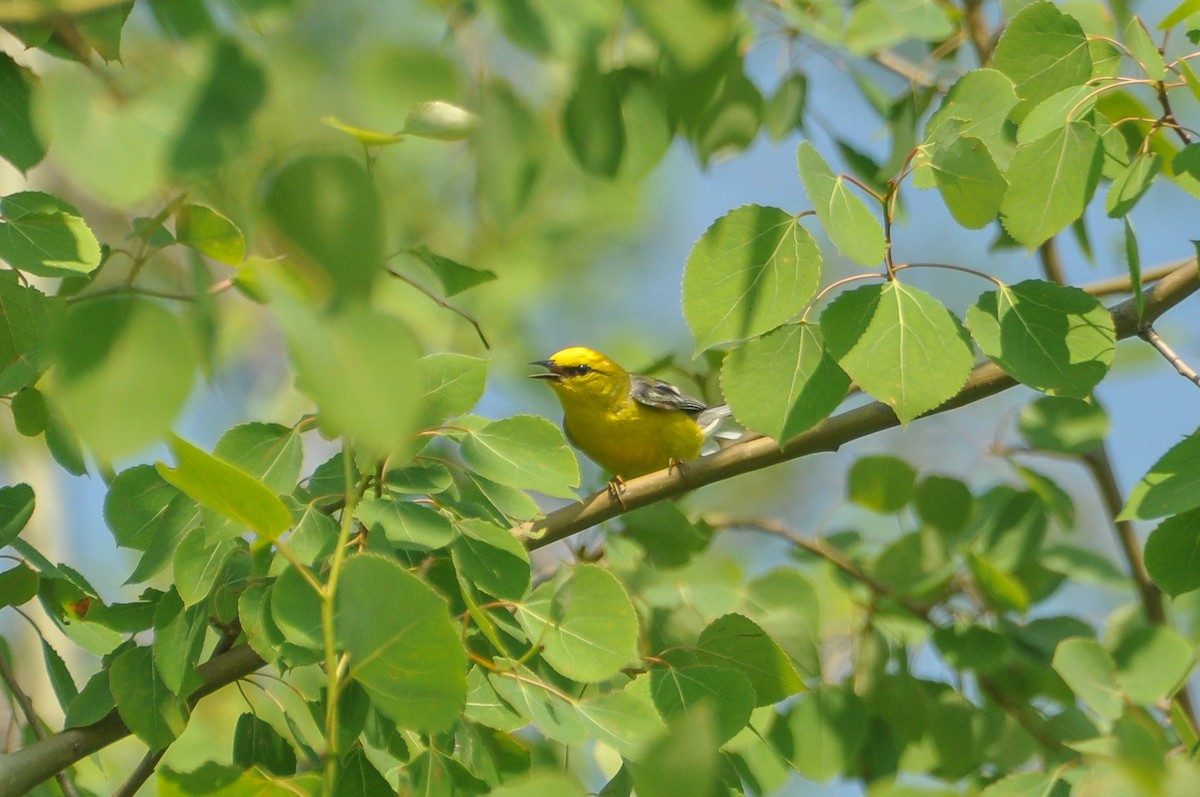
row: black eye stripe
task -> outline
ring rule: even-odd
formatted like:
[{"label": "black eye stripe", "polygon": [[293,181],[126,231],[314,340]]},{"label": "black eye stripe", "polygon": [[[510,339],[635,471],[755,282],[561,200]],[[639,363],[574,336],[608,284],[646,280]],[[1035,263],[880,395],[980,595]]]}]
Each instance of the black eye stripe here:
[{"label": "black eye stripe", "polygon": [[578,364],[580,365],[568,366],[563,369],[569,374],[573,376],[581,376],[587,374],[592,370],[591,367],[585,364]]}]

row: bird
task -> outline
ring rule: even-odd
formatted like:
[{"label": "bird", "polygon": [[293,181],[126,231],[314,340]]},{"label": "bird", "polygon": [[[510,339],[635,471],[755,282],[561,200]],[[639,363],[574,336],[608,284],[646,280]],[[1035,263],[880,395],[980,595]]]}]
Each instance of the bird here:
[{"label": "bird", "polygon": [[586,347],[574,346],[557,352],[547,359],[530,363],[547,369],[529,376],[546,381],[558,396],[564,412],[564,428],[569,441],[613,476],[609,493],[623,485],[624,480],[666,468],[672,468],[700,455],[702,445],[713,433],[722,419],[731,414],[727,404],[709,405],[682,392],[672,384],[656,378],[629,373],[609,357]]}]

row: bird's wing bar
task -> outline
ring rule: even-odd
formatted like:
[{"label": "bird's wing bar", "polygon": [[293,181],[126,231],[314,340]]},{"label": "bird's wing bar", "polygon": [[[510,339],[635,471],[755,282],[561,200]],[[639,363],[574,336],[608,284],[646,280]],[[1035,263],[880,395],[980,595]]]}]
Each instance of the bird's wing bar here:
[{"label": "bird's wing bar", "polygon": [[630,395],[635,401],[648,406],[666,410],[678,410],[695,416],[709,408],[701,401],[684,394],[676,387],[664,381],[655,378],[632,374]]}]

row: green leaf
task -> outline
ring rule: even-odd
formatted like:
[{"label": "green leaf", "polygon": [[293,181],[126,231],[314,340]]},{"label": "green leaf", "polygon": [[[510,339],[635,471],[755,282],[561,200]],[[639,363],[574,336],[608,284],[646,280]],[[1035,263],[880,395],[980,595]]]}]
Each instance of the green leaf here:
[{"label": "green leaf", "polygon": [[807,194],[826,233],[835,246],[843,255],[864,266],[873,267],[881,264],[885,251],[885,241],[883,229],[877,217],[854,191],[844,177],[835,174],[813,145],[806,141],[800,144],[797,153],[799,172]]},{"label": "green leaf", "polygon": [[912,500],[917,474],[913,467],[899,458],[885,455],[861,457],[852,464],[848,476],[848,499],[854,503],[880,513],[895,513],[901,510]]},{"label": "green leaf", "polygon": [[703,712],[708,714],[717,745],[721,745],[733,738],[749,722],[755,701],[755,692],[745,674],[734,670],[710,666],[680,668],[676,667],[655,669],[651,673],[651,690],[655,706],[668,723],[676,718],[693,719]]},{"label": "green leaf", "polygon": [[228,219],[211,208],[195,204],[187,204],[175,213],[176,237],[178,242],[220,262],[239,267],[245,258],[246,248],[245,239],[241,230]]},{"label": "green leaf", "polygon": [[1136,309],[1139,328],[1144,318],[1145,310],[1145,300],[1141,270],[1140,252],[1134,228],[1130,219],[1126,216],[1123,220],[1124,248],[1129,271],[1132,291]]},{"label": "green leaf", "polygon": [[1125,216],[1136,204],[1150,187],[1161,168],[1162,158],[1157,152],[1140,153],[1122,170],[1121,174],[1113,183],[1109,190],[1106,201],[1106,212],[1109,217],[1114,218]]},{"label": "green leaf", "polygon": [[1003,131],[1009,114],[1018,101],[1013,84],[1004,74],[993,69],[976,69],[966,73],[956,81],[927,125],[926,142],[936,141],[940,128],[944,125],[956,132],[954,138],[961,136],[979,139],[987,145],[995,162],[1000,166],[1008,162],[1001,159],[1001,151],[1008,147]]},{"label": "green leaf", "polygon": [[944,536],[956,535],[965,529],[974,510],[974,498],[969,488],[963,481],[945,476],[932,475],[924,478],[916,486],[914,496],[914,504],[918,515],[922,521],[935,529]]},{"label": "green leaf", "polygon": [[232,36],[216,39],[205,81],[193,97],[189,114],[178,129],[169,158],[170,167],[177,173],[205,173],[235,159],[245,145],[252,116],[262,104],[267,92],[266,74],[262,66]]},{"label": "green leaf", "polygon": [[527,668],[520,667],[515,669],[491,674],[488,679],[495,692],[510,706],[548,738],[565,745],[581,744],[589,735],[573,703],[559,690],[544,682]]},{"label": "green leaf", "polygon": [[64,723],[66,728],[89,726],[104,717],[116,706],[110,689],[110,670],[102,669],[94,673],[67,709]]},{"label": "green leaf", "polygon": [[271,491],[280,494],[289,494],[294,491],[299,478],[303,455],[302,442],[296,429],[279,424],[251,422],[232,427],[222,435],[213,450],[213,456],[236,467],[260,481]]},{"label": "green leaf", "polygon": [[477,285],[497,279],[496,274],[489,270],[473,268],[441,255],[432,252],[423,245],[407,251],[430,269],[442,284],[445,295],[451,297]]},{"label": "green leaf", "polygon": [[508,529],[481,520],[462,520],[455,525],[459,532],[452,545],[452,552],[457,570],[476,587],[501,600],[521,600],[530,584],[531,576],[529,554]]},{"label": "green leaf", "polygon": [[1007,232],[1018,242],[1032,249],[1061,231],[1081,215],[1095,192],[1104,158],[1100,137],[1091,126],[1082,122],[1071,122],[1065,126],[1030,143],[1019,146],[1006,174],[1010,186],[1001,203],[1002,221]]},{"label": "green leaf", "polygon": [[608,679],[635,660],[638,654],[638,619],[628,596],[618,580],[607,571],[593,565],[579,565],[561,572],[559,577],[540,586],[517,608],[517,618],[530,639],[539,641],[543,648],[542,654],[548,664],[567,677],[577,681],[596,682]]},{"label": "green leaf", "polygon": [[370,497],[356,507],[357,518],[369,529],[380,529],[390,542],[402,548],[421,550],[431,550],[448,546],[455,536],[453,527],[449,518],[429,506],[408,501],[396,500],[388,497],[378,498]]},{"label": "green leaf", "polygon": [[114,96],[112,84],[87,70],[59,69],[45,73],[33,97],[34,124],[41,140],[54,142],[55,159],[72,178],[101,199],[121,207],[133,207],[154,197],[162,188],[166,177],[170,151],[177,131],[183,127],[196,95],[196,78],[191,70],[160,70],[155,79],[138,86],[122,86]]},{"label": "green leaf", "polygon": [[552,772],[539,772],[507,781],[500,786],[488,792],[489,797],[585,797],[585,791],[571,778],[565,774]]},{"label": "green leaf", "polygon": [[525,210],[537,185],[545,152],[546,135],[534,110],[506,84],[493,82],[485,86],[481,100],[481,115],[483,122],[472,140],[478,171],[477,181],[484,208],[497,225],[506,229]]},{"label": "green leaf", "polygon": [[0,573],[0,608],[8,606],[20,606],[38,594],[39,582],[38,574],[23,562]]},{"label": "green leaf", "polygon": [[138,646],[128,649],[113,660],[110,669],[110,687],[118,711],[125,724],[152,750],[162,749],[175,740],[183,730],[187,722],[189,712],[186,704],[166,687],[154,666],[151,648]]},{"label": "green leaf", "polygon": [[854,7],[846,26],[844,42],[847,48],[856,55],[867,55],[908,40],[936,42],[947,38],[957,29],[946,9],[931,0],[866,0]]},{"label": "green leaf", "polygon": [[[336,596],[336,627],[338,642],[350,656],[348,674],[365,688],[376,708],[399,726],[426,732],[448,730],[462,711],[466,696],[466,655],[444,599],[392,559],[368,553],[351,556],[344,565]],[[399,622],[378,622],[381,617],[397,618]]]},{"label": "green leaf", "polygon": [[1147,78],[1153,81],[1162,81],[1166,74],[1166,66],[1162,54],[1152,40],[1142,21],[1136,17],[1131,17],[1125,27],[1124,36],[1125,42],[1134,59],[1145,73]]},{"label": "green leaf", "polygon": [[295,751],[283,736],[269,723],[252,713],[244,713],[238,719],[234,730],[233,759],[234,764],[245,769],[259,767],[276,775],[290,775],[296,772],[296,760]]},{"label": "green leaf", "polygon": [[104,518],[112,532],[117,545],[145,552],[135,571],[129,578],[129,584],[143,581],[154,575],[170,561],[175,548],[183,534],[200,524],[200,511],[196,502],[161,477],[152,465],[139,465],[121,472],[112,480],[104,502]]},{"label": "green leaf", "polygon": [[103,298],[71,306],[56,342],[58,364],[50,394],[84,442],[101,457],[110,458],[130,454],[165,436],[191,390],[197,358],[194,339],[176,316],[162,306],[139,298]]},{"label": "green leaf", "polygon": [[210,544],[204,526],[197,526],[184,534],[175,547],[172,556],[173,571],[175,584],[186,607],[193,605],[208,597],[229,560],[240,549],[236,539],[224,539]]},{"label": "green leaf", "polygon": [[715,795],[719,783],[717,750],[721,742],[717,735],[712,710],[706,705],[690,713],[670,718],[668,728],[651,741],[633,770],[633,779],[638,797],[675,797],[679,795]]},{"label": "green leaf", "polygon": [[271,590],[270,601],[271,618],[288,642],[298,646],[315,650],[324,650],[324,634],[322,626],[322,597],[313,587],[308,578],[295,567],[288,567],[279,574]]},{"label": "green leaf", "polygon": [[977,304],[968,309],[967,322],[980,348],[1009,374],[1025,384],[1052,395],[1085,398],[1107,373],[1115,347],[1115,332],[1111,315],[1096,298],[1076,288],[1039,280],[1028,280],[983,294]]},{"label": "green leaf", "polygon": [[475,666],[467,674],[468,690],[464,715],[470,721],[507,733],[520,729],[527,724],[527,720],[515,711],[496,691],[483,668]]},{"label": "green leaf", "polygon": [[48,419],[48,412],[44,395],[35,388],[29,387],[22,389],[13,396],[10,404],[13,415],[14,426],[18,433],[26,437],[36,437],[46,430]]},{"label": "green leaf", "polygon": [[960,323],[943,305],[927,293],[893,280],[884,286],[874,285],[861,287],[843,294],[826,308],[821,317],[821,328],[827,348],[846,372],[863,390],[891,407],[903,424],[935,408],[956,393],[968,377],[975,358]]},{"label": "green leaf", "polygon": [[20,192],[0,198],[0,257],[13,268],[44,277],[57,277],[92,273],[101,263],[101,248],[94,234],[74,207],[51,195],[38,192]]},{"label": "green leaf", "polygon": [[821,253],[812,237],[791,215],[780,209],[748,205],[733,210],[711,225],[692,249],[685,267],[683,294],[684,314],[696,340],[697,352],[727,342],[759,335],[787,321],[798,313],[815,293],[820,277]]},{"label": "green leaf", "polygon": [[774,640],[798,668],[803,678],[818,678],[821,671],[820,651],[822,640],[820,635],[821,619],[820,599],[814,585],[801,573],[793,568],[779,567],[755,578],[746,585],[738,612],[748,617]]},{"label": "green leaf", "polygon": [[626,513],[622,517],[624,524],[624,536],[632,540],[644,550],[649,561],[659,568],[668,569],[681,567],[689,562],[694,555],[706,549],[713,535],[713,529],[703,522],[692,524],[676,502],[665,501],[654,503]]},{"label": "green leaf", "polygon": [[1160,30],[1166,30],[1173,27],[1183,21],[1191,15],[1200,11],[1200,0],[1184,0],[1168,14],[1163,19],[1156,28]]},{"label": "green leaf", "polygon": [[553,496],[570,496],[579,483],[578,463],[558,427],[541,417],[520,415],[491,422],[480,428],[470,430],[461,443],[463,462],[483,476],[504,485],[541,492]]},{"label": "green leaf", "polygon": [[1008,185],[984,143],[979,139],[960,135],[948,146],[936,151],[931,164],[935,181],[946,205],[957,222],[968,229],[979,229],[986,226],[996,217]]},{"label": "green leaf", "polygon": [[13,390],[33,383],[49,363],[44,363],[49,345],[66,315],[66,306],[62,299],[47,296],[35,287],[22,285],[14,271],[0,271],[0,370],[4,377],[14,376],[18,369],[24,368],[27,375]]},{"label": "green leaf", "polygon": [[1167,518],[1151,532],[1145,544],[1145,566],[1154,583],[1168,595],[1177,596],[1200,588],[1200,508],[1195,508]]},{"label": "green leaf", "polygon": [[1045,0],[1039,0],[1023,8],[1010,22],[998,41],[993,57],[994,67],[1012,80],[1027,109],[1061,90],[1082,84],[1092,76],[1093,66],[1086,37],[1078,21]]},{"label": "green leaf", "polygon": [[617,176],[625,151],[625,132],[621,106],[621,76],[613,72],[598,73],[594,67],[585,67],[576,78],[573,91],[563,108],[563,137],[574,160],[586,172],[610,178]]},{"label": "green leaf", "polygon": [[1094,87],[1089,84],[1065,89],[1040,102],[1022,119],[1016,135],[1016,144],[1023,145],[1031,143],[1049,134],[1060,130],[1069,123],[1075,121],[1087,121],[1092,110],[1096,104],[1097,98]]},{"label": "green leaf", "polygon": [[361,299],[367,296],[381,268],[384,247],[382,213],[376,191],[369,176],[357,161],[338,155],[305,155],[287,164],[268,181],[264,203],[265,214],[277,228],[319,266],[339,295]]},{"label": "green leaf", "polygon": [[1200,430],[1193,433],[1167,451],[1132,490],[1118,520],[1137,519],[1149,519],[1182,513],[1200,506]]},{"label": "green leaf", "polygon": [[319,313],[296,303],[277,302],[275,306],[287,339],[301,390],[317,401],[321,423],[330,433],[346,433],[369,455],[381,458],[407,442],[416,430],[421,395],[412,375],[417,371],[418,345],[408,326],[393,316],[362,307],[348,307],[337,312]]},{"label": "green leaf", "polygon": [[1011,463],[1015,472],[1038,497],[1049,511],[1059,518],[1064,528],[1069,530],[1075,527],[1075,508],[1073,500],[1067,492],[1052,479],[1037,471],[1015,463]]},{"label": "green leaf", "polygon": [[0,53],[0,97],[4,98],[3,111],[0,115],[0,155],[23,173],[41,161],[45,154],[45,148],[38,139],[32,124],[30,101],[30,82],[24,69],[6,54]]},{"label": "green leaf", "polygon": [[787,719],[787,724],[796,743],[794,752],[790,759],[797,773],[808,779],[825,782],[837,775],[853,770],[859,754],[867,738],[868,716],[862,701],[848,686],[840,687],[825,686],[801,697],[791,709]]},{"label": "green leaf", "polygon": [[424,393],[420,427],[424,428],[435,427],[445,423],[451,417],[469,412],[480,401],[486,386],[488,361],[466,355],[449,352],[439,352],[421,357],[416,363]]},{"label": "green leaf", "polygon": [[0,487],[0,548],[7,546],[15,540],[32,516],[35,506],[35,495],[33,490],[28,484],[21,483]]},{"label": "green leaf", "polygon": [[1030,608],[1031,598],[1026,587],[1011,574],[1001,569],[991,558],[975,553],[968,553],[967,563],[975,584],[991,606],[1001,611],[1015,611],[1022,614]]},{"label": "green leaf", "polygon": [[633,0],[631,4],[642,26],[676,64],[687,72],[701,68],[722,52],[735,35],[738,28],[739,17],[735,12],[735,4],[730,0]]},{"label": "green leaf", "polygon": [[773,142],[781,140],[793,130],[802,126],[807,94],[807,78],[803,72],[794,72],[781,82],[764,107],[763,123]]},{"label": "green leaf", "polygon": [[1132,623],[1121,630],[1112,651],[1113,660],[1116,666],[1116,681],[1130,701],[1139,705],[1153,705],[1172,697],[1179,686],[1183,684],[1193,665],[1193,647],[1172,628],[1141,623]]},{"label": "green leaf", "polygon": [[696,655],[701,663],[739,671],[749,679],[756,695],[755,706],[771,705],[804,689],[804,685],[794,667],[780,646],[754,622],[739,614],[727,614],[710,623],[701,633],[697,644]]},{"label": "green leaf", "polygon": [[1110,426],[1108,416],[1097,403],[1070,398],[1046,396],[1038,399],[1022,408],[1019,418],[1019,429],[1026,440],[1036,448],[1072,455],[1084,454],[1097,448],[1107,436]]},{"label": "green leaf", "polygon": [[1124,700],[1116,680],[1116,667],[1110,655],[1095,640],[1077,637],[1064,640],[1055,648],[1052,664],[1053,668],[1074,692],[1080,698],[1102,717],[1112,720],[1120,716],[1124,709]]},{"label": "green leaf", "polygon": [[652,738],[663,729],[664,725],[653,704],[647,689],[648,679],[642,678],[627,685],[619,691],[611,691],[594,698],[576,704],[576,711],[589,736],[617,751],[626,759],[641,761]]},{"label": "green leaf", "polygon": [[278,495],[241,469],[207,453],[176,436],[172,436],[170,446],[177,462],[175,469],[158,462],[155,467],[162,478],[201,504],[270,540],[274,540],[291,526],[291,514]]},{"label": "green leaf", "polygon": [[479,117],[471,111],[441,100],[431,100],[416,104],[408,113],[401,134],[442,141],[460,141],[466,139],[479,123]]},{"label": "green leaf", "polygon": [[824,348],[819,327],[806,323],[784,325],[733,349],[723,362],[721,372],[722,392],[739,422],[748,428],[782,442],[810,428],[833,412],[845,397],[850,385],[850,380]]},{"label": "green leaf", "polygon": [[197,604],[186,608],[176,590],[171,590],[161,599],[155,611],[154,624],[155,633],[152,645],[153,656],[156,668],[163,682],[172,693],[183,699],[203,683],[195,672],[202,651],[209,618],[204,606]]}]

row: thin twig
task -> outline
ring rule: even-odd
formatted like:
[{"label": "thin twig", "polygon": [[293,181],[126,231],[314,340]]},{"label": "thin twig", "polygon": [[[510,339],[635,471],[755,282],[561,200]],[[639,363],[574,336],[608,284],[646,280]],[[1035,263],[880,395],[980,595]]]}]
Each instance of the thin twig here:
[{"label": "thin twig", "polygon": [[414,280],[394,270],[389,268],[385,271],[391,276],[411,286],[429,298],[441,307],[458,315],[471,324],[485,349],[490,350],[490,345],[478,321],[475,317],[454,305]]},{"label": "thin twig", "polygon": [[[0,678],[22,711],[33,734],[39,741],[47,738],[43,722],[36,712],[30,697],[20,686],[13,671],[5,657],[0,654]],[[55,779],[63,792],[68,797],[81,797],[64,769],[55,774]]]},{"label": "thin twig", "polygon": [[1187,132],[1177,123],[1164,83],[1160,81],[1155,86],[1157,95],[1164,114],[1162,118],[1162,122],[1173,129],[1184,145],[1187,146],[1191,144],[1191,139]]},{"label": "thin twig", "polygon": [[113,793],[112,797],[133,797],[154,772],[157,765],[161,760],[168,748],[164,748],[147,753],[118,789]]},{"label": "thin twig", "polygon": [[1066,285],[1065,276],[1054,238],[1050,238],[1039,247],[1039,257],[1042,263],[1043,270],[1047,279],[1060,285]]},{"label": "thin twig", "polygon": [[1138,335],[1152,345],[1168,362],[1172,364],[1178,373],[1200,387],[1200,374],[1188,365],[1158,334],[1151,325],[1147,325]]}]

